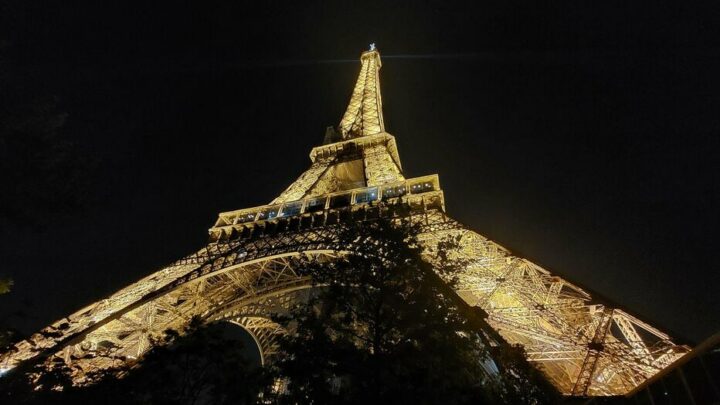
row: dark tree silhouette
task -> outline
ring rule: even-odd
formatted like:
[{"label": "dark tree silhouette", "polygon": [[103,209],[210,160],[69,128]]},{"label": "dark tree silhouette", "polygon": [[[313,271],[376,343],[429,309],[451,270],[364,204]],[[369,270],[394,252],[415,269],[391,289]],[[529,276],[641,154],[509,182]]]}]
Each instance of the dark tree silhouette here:
[{"label": "dark tree silhouette", "polygon": [[[489,360],[489,346],[483,332],[468,314],[468,308],[422,257],[415,235],[417,231],[408,224],[392,224],[384,219],[358,226],[350,225],[340,238],[347,239],[340,244],[354,244],[357,248],[341,260],[328,263],[312,263],[301,271],[312,276],[320,291],[311,298],[308,305],[299,305],[289,316],[278,319],[294,331],[281,341],[281,348],[286,354],[273,365],[276,377],[285,384],[275,399],[282,403],[443,403],[447,404],[478,403],[552,403],[555,394],[523,357],[511,356],[516,352],[507,346],[498,372]],[[449,280],[459,264],[446,260],[441,270]],[[442,241],[441,256],[456,241]]]},{"label": "dark tree silhouette", "polygon": [[13,284],[12,280],[8,278],[0,278],[0,295],[8,293]]},{"label": "dark tree silhouette", "polygon": [[308,302],[300,304],[287,315],[276,319],[288,326],[290,333],[280,339],[281,354],[268,368],[249,367],[239,341],[226,338],[216,325],[202,326],[200,319],[194,319],[185,331],[170,331],[134,366],[88,376],[93,385],[73,388],[69,370],[61,360],[52,372],[43,374],[31,384],[19,377],[6,381],[0,391],[15,403],[227,404],[276,403],[286,404],[369,403],[463,404],[468,403],[509,404],[551,404],[558,399],[557,393],[525,359],[522,348],[507,345],[491,331],[482,318],[482,311],[469,307],[452,289],[453,274],[465,263],[456,263],[446,254],[457,241],[441,241],[437,259],[442,261],[439,269],[423,259],[414,228],[407,223],[378,220],[368,223],[346,225],[340,236],[342,246],[355,246],[348,254],[335,261],[298,261],[298,272],[311,276],[316,287]]},{"label": "dark tree silhouette", "polygon": [[246,358],[241,341],[227,336],[220,325],[214,324],[203,326],[199,319],[193,319],[190,325],[181,333],[171,330],[143,357],[142,361],[134,366],[109,370],[88,376],[92,383],[79,387],[73,386],[70,369],[61,362],[48,372],[43,368],[39,378],[21,376],[5,381],[0,387],[1,395],[17,404],[76,404],[80,403],[103,404],[181,404],[185,405],[218,404],[254,404],[260,402],[263,388],[270,385],[271,379],[261,368],[251,366]]},{"label": "dark tree silhouette", "polygon": [[[12,341],[14,335],[13,331],[9,329],[8,325],[6,325],[4,320],[0,320],[0,352],[4,352],[8,346]],[[13,280],[9,278],[0,278],[0,295],[9,293],[13,284]]]},{"label": "dark tree silhouette", "polygon": [[2,187],[0,194],[0,223],[5,222],[20,226],[40,227],[49,216],[72,213],[82,207],[85,201],[91,166],[91,159],[71,140],[60,132],[68,115],[58,108],[57,98],[32,89],[35,85],[31,70],[18,68],[8,56],[11,42],[5,41],[0,46],[0,133],[0,183]]}]

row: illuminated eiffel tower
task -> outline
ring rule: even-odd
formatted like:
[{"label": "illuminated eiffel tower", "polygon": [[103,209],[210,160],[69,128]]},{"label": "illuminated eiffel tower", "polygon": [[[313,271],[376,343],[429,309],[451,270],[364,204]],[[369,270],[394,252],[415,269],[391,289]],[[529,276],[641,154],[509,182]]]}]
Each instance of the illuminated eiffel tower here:
[{"label": "illuminated eiffel tower", "polygon": [[351,248],[337,244],[341,221],[362,221],[386,215],[391,204],[401,203],[410,208],[410,215],[423,225],[419,238],[429,253],[445,237],[460,237],[460,246],[449,255],[468,262],[455,291],[471,306],[479,306],[488,314],[487,321],[506,341],[524,345],[528,360],[536,364],[562,393],[569,395],[613,395],[626,393],[689,350],[673,343],[666,334],[622,310],[598,303],[583,289],[512,253],[452,219],[445,211],[444,198],[437,175],[405,179],[394,137],[384,130],[379,74],[382,59],[373,45],[369,51],[362,53],[360,72],[348,106],[337,130],[329,127],[323,144],[310,151],[311,167],[268,205],[220,213],[206,246],[135,283],[56,322],[28,338],[0,357],[0,371],[6,371],[23,362],[66,362],[80,381],[87,372],[138,360],[150,347],[154,339],[169,328],[179,330],[197,315],[207,322],[226,321],[242,326],[254,337],[264,362],[276,353],[276,339],[284,329],[270,319],[270,314],[283,312],[307,295],[312,281],[293,270],[298,260],[331,260]]}]

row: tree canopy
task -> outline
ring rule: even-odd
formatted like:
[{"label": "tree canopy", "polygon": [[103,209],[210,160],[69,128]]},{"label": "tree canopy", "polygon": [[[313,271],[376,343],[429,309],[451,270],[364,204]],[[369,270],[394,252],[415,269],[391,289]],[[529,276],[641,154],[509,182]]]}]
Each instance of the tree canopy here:
[{"label": "tree canopy", "polygon": [[[4,351],[11,341],[15,333],[7,327],[5,319],[0,319],[0,351]],[[0,295],[9,293],[14,283],[12,279],[8,278],[0,278]]]},{"label": "tree canopy", "polygon": [[[554,399],[554,391],[545,384],[537,371],[529,366],[518,350],[502,343],[500,348],[492,348],[478,322],[473,322],[464,303],[447,284],[463,263],[454,263],[444,254],[457,240],[441,241],[442,279],[437,273],[438,268],[425,261],[416,238],[418,231],[408,223],[393,224],[386,219],[359,225],[349,225],[340,237],[347,239],[340,244],[354,247],[348,255],[337,261],[312,264],[301,270],[313,278],[317,291],[307,304],[298,305],[289,316],[278,318],[293,331],[280,341],[284,354],[273,366],[276,376],[286,384],[277,401],[287,403],[443,403],[449,404],[478,403],[548,403]],[[507,359],[498,365],[491,358],[491,350]]]},{"label": "tree canopy", "polygon": [[453,290],[454,275],[464,263],[452,261],[446,253],[457,241],[451,239],[440,241],[433,264],[425,260],[416,236],[419,230],[407,222],[379,219],[361,224],[343,224],[338,243],[351,248],[336,260],[299,260],[297,272],[313,277],[313,288],[306,301],[300,302],[287,313],[274,317],[288,332],[279,338],[278,353],[265,368],[250,366],[239,341],[227,338],[214,324],[204,325],[200,318],[194,318],[185,330],[167,332],[139,362],[88,377],[94,384],[83,387],[73,386],[68,368],[62,361],[31,384],[5,381],[5,393],[17,403],[74,403],[85,402],[115,404],[228,404],[277,403],[281,404],[370,403],[464,404],[469,403],[507,404],[550,404],[558,399],[557,393],[525,359],[521,348],[507,345],[482,319],[483,311],[468,306]]},{"label": "tree canopy", "polygon": [[74,404],[83,403],[117,405],[164,404],[255,404],[261,399],[260,394],[264,388],[270,386],[269,376],[261,368],[250,365],[240,340],[227,336],[220,324],[203,325],[199,318],[193,318],[189,326],[183,331],[168,330],[163,338],[135,365],[126,365],[87,376],[92,383],[82,386],[74,386],[71,377],[71,370],[62,362],[48,372],[43,366],[40,378],[31,382],[19,376],[0,385],[2,395],[18,404]]}]

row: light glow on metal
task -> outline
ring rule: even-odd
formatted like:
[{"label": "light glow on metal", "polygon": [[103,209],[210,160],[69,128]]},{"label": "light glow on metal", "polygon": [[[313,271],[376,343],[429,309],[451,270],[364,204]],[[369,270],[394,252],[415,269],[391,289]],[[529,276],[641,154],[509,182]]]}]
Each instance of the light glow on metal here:
[{"label": "light glow on metal", "polygon": [[[303,260],[333,260],[352,247],[335,246],[340,216],[361,221],[374,215],[383,215],[389,205],[400,201],[411,208],[413,218],[423,224],[419,239],[429,261],[437,257],[439,243],[451,237],[460,244],[445,257],[467,264],[457,282],[457,294],[472,306],[481,307],[488,315],[487,322],[509,343],[523,345],[528,357],[563,394],[585,396],[621,395],[628,392],[688,351],[688,347],[674,344],[668,335],[622,310],[598,303],[589,293],[460,224],[445,213],[445,200],[437,175],[405,179],[394,137],[384,130],[379,75],[382,60],[373,43],[360,57],[360,73],[339,126],[340,138],[311,150],[311,167],[268,205],[220,213],[206,246],[131,285],[56,322],[0,355],[0,375],[22,362],[47,354],[47,366],[62,361],[71,365],[79,382],[88,373],[112,367],[122,358],[131,363],[141,358],[167,329],[182,330],[195,315],[209,322],[224,320],[243,326],[257,341],[263,361],[277,355],[277,338],[287,331],[272,321],[271,315],[285,311],[304,299],[304,291],[313,287],[311,280],[295,271]],[[355,160],[345,159],[351,153]]]}]

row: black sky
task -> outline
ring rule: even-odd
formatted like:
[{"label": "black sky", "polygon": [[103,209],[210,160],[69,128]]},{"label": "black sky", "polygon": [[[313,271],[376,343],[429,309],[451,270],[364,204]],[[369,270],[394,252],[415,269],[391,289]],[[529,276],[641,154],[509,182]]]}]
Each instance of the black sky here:
[{"label": "black sky", "polygon": [[169,2],[12,1],[0,8],[0,58],[18,72],[28,94],[56,95],[59,109],[69,115],[60,132],[92,161],[85,209],[70,215],[42,218],[46,229],[4,224],[0,234],[0,274],[15,278],[15,291],[0,298],[0,316],[23,308],[28,316],[5,318],[28,333],[120,288],[201,246],[218,212],[264,204],[276,196],[309,165],[308,150],[322,141],[325,126],[337,124],[348,100],[360,64],[333,60],[355,60],[370,42],[376,42],[385,59],[381,73],[386,129],[396,136],[404,168],[409,176],[439,173],[449,213],[473,229],[550,270],[599,293],[679,337],[695,342],[720,329],[720,279],[717,261],[720,143],[720,11],[700,4],[621,1],[473,2],[471,6],[447,1],[376,4],[369,2]]}]

